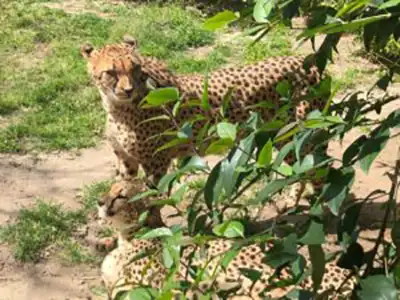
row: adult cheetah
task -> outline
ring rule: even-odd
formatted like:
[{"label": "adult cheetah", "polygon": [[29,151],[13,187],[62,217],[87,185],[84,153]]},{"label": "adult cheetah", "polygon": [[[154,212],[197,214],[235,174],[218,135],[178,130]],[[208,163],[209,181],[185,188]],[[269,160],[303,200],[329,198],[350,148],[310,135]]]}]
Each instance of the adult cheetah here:
[{"label": "adult cheetah", "polygon": [[[187,154],[192,148],[188,145],[175,147],[155,153],[158,148],[169,140],[165,135],[161,138],[149,138],[158,135],[198,115],[206,115],[211,119],[216,120],[225,95],[231,92],[231,100],[226,112],[226,117],[233,123],[246,121],[250,115],[248,107],[267,100],[272,104],[267,107],[255,107],[265,121],[272,120],[280,106],[280,96],[275,87],[281,81],[286,80],[290,82],[294,99],[289,112],[293,119],[304,119],[309,111],[316,108],[322,109],[324,103],[318,98],[310,100],[300,100],[300,96],[307,94],[312,86],[316,86],[322,79],[315,64],[304,67],[304,57],[273,57],[257,63],[240,67],[223,68],[208,74],[208,87],[210,110],[205,111],[199,106],[182,106],[176,119],[177,125],[165,119],[159,119],[149,122],[143,122],[148,119],[166,113],[160,108],[142,108],[139,104],[150,91],[149,82],[155,87],[176,87],[182,96],[184,104],[193,99],[201,99],[203,92],[204,75],[178,75],[168,70],[164,63],[154,58],[140,55],[137,50],[137,41],[130,37],[125,37],[123,43],[106,45],[102,48],[96,50],[89,43],[81,47],[81,53],[87,60],[89,72],[100,93],[103,105],[108,114],[107,123],[107,134],[118,161],[117,180],[128,182],[138,174],[139,164],[144,168],[147,178],[153,177],[154,184],[166,173],[172,159]],[[193,138],[198,134],[199,130],[205,126],[205,120],[200,120],[192,125]]]},{"label": "adult cheetah", "polygon": [[[312,282],[310,274],[305,276],[298,284],[289,266],[281,267],[279,271],[266,264],[265,258],[274,245],[272,241],[267,241],[264,245],[252,244],[242,247],[233,260],[223,269],[219,266],[222,258],[238,241],[218,239],[208,241],[203,249],[189,241],[186,236],[182,236],[185,241],[179,261],[179,269],[174,278],[175,282],[182,281],[195,282],[188,267],[205,268],[205,273],[201,280],[187,291],[185,299],[198,299],[202,295],[211,290],[214,299],[219,299],[215,294],[235,288],[235,292],[225,299],[265,299],[269,297],[280,299],[296,287],[312,291]],[[143,181],[135,181],[135,187],[125,197],[111,198],[105,198],[99,202],[99,217],[110,224],[120,232],[117,247],[106,256],[102,263],[101,270],[102,278],[108,293],[109,299],[114,299],[117,293],[141,286],[151,287],[157,289],[161,288],[168,275],[169,270],[164,266],[161,241],[157,239],[149,239],[131,238],[130,234],[138,230],[140,226],[137,221],[140,214],[147,209],[150,201],[145,200],[138,205],[129,201],[131,196],[145,189]],[[339,267],[337,258],[325,263],[325,272],[318,294],[328,293],[328,297],[323,299],[348,299],[356,283],[355,278],[350,274],[350,270]],[[243,269],[251,269],[260,273],[259,278],[253,283],[248,277],[244,276]],[[156,220],[149,213],[150,226],[155,227],[164,225]],[[298,250],[306,259],[306,267],[310,266],[308,251]],[[278,281],[290,281],[292,283],[286,286],[276,285]],[[175,290],[176,296],[183,291]]]}]

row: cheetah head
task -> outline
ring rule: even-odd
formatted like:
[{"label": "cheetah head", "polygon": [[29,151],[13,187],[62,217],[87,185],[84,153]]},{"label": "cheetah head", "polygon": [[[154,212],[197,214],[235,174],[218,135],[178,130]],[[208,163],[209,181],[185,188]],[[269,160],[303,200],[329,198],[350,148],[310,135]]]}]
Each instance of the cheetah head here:
[{"label": "cheetah head", "polygon": [[128,183],[122,183],[118,182],[112,185],[111,190],[98,199],[98,216],[101,222],[110,224],[118,231],[139,226],[139,218],[141,214],[147,211],[148,213],[146,219],[142,225],[146,225],[150,227],[157,227],[164,226],[161,217],[159,207],[151,206],[149,199],[145,198],[138,201],[132,202],[130,201],[134,196],[147,190],[147,186],[143,179],[135,178],[134,180]]},{"label": "cheetah head", "polygon": [[139,73],[140,65],[134,63],[132,53],[137,49],[138,45],[137,41],[133,38],[129,36],[124,36],[123,42],[119,44],[115,44],[107,45],[100,49],[96,49],[90,44],[81,45],[81,53],[84,58],[86,58],[88,65],[88,71],[103,97],[117,103],[123,103],[132,101],[135,91],[134,76]]}]

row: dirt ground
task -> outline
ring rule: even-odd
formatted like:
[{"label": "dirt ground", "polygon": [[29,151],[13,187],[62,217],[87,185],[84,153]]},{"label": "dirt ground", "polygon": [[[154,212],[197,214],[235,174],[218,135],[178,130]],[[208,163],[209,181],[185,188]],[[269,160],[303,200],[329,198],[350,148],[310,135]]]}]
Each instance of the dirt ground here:
[{"label": "dirt ground", "polygon": [[[112,165],[113,154],[106,144],[102,143],[98,147],[84,150],[74,153],[65,153],[41,154],[37,156],[0,155],[0,225],[6,224],[14,219],[21,207],[32,205],[37,197],[53,200],[64,205],[69,208],[76,208],[80,205],[76,196],[84,186],[99,181],[111,178],[113,174]],[[59,262],[51,259],[35,264],[21,264],[14,260],[9,248],[5,244],[0,244],[0,300],[14,300],[87,299],[95,299],[92,288],[100,286],[99,268],[81,265],[73,267],[66,267]],[[354,184],[353,192],[358,199],[364,197],[376,188],[387,190],[390,188],[390,179],[384,174],[390,171],[395,162],[397,149],[400,144],[400,130],[396,131],[395,137],[390,140],[371,168],[368,175],[357,169],[357,180]],[[377,206],[365,210],[362,220],[363,224],[369,225],[364,235],[371,237],[376,236],[376,230],[372,226],[381,219],[382,213]],[[344,54],[340,60],[336,61],[335,69],[339,72],[345,69],[348,63],[374,67],[370,63],[354,60],[348,48],[350,43],[341,42],[339,50]],[[331,144],[330,151],[335,156],[340,157],[345,149],[359,136],[360,131],[354,131],[345,137],[342,145],[336,142]],[[392,110],[400,108],[400,100],[387,106],[382,113],[383,117],[388,115]],[[396,84],[390,88],[392,93],[400,93],[400,84]],[[386,199],[377,199],[381,201]]]}]

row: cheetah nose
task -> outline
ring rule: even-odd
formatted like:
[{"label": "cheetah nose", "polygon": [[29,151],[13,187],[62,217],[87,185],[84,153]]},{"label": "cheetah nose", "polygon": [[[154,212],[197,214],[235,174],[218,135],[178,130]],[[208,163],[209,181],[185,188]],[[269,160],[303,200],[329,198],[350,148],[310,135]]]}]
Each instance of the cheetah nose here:
[{"label": "cheetah nose", "polygon": [[132,87],[128,88],[125,88],[124,90],[126,94],[130,97],[132,94],[134,90],[134,88]]}]

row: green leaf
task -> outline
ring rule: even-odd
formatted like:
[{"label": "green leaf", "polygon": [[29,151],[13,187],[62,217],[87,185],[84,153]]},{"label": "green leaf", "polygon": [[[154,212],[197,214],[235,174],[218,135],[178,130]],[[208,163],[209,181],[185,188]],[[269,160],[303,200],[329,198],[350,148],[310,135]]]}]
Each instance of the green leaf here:
[{"label": "green leaf", "polygon": [[398,250],[400,247],[400,227],[396,222],[395,225],[391,232],[391,235],[392,241]]},{"label": "green leaf", "polygon": [[224,122],[222,122],[217,124],[217,132],[218,136],[222,139],[230,139],[235,142],[237,130],[236,132],[236,126],[230,123]]},{"label": "green leaf", "polygon": [[181,202],[183,200],[183,196],[184,196],[188,189],[188,183],[184,183],[172,196],[171,198],[173,199],[176,204]]},{"label": "green leaf", "polygon": [[317,292],[319,288],[323,278],[325,270],[325,256],[323,251],[321,245],[309,245],[308,248],[309,251],[312,268],[312,275],[311,275],[313,282],[313,288],[314,292]]},{"label": "green leaf", "polygon": [[197,156],[193,156],[183,162],[179,168],[179,172],[183,174],[186,173],[190,172],[197,171],[207,170],[208,168],[207,164],[205,162],[201,157],[196,155]]},{"label": "green leaf", "polygon": [[305,258],[301,255],[298,255],[296,259],[292,264],[292,271],[294,276],[297,277],[303,274],[306,266],[306,262]]},{"label": "green leaf", "polygon": [[145,120],[141,122],[139,122],[137,126],[139,126],[146,123],[154,121],[165,120],[170,120],[170,118],[166,115],[161,115],[159,116],[153,117]]},{"label": "green leaf", "polygon": [[246,106],[247,111],[248,110],[256,108],[257,108],[274,109],[276,106],[273,102],[269,101],[260,101],[262,102],[258,102],[257,104]]},{"label": "green leaf", "polygon": [[177,135],[179,139],[189,139],[193,137],[192,131],[192,127],[190,123],[186,122],[185,122],[180,130],[179,130]]},{"label": "green leaf", "polygon": [[286,298],[293,300],[313,300],[315,299],[314,295],[311,291],[295,289],[293,290],[287,294],[286,293]]},{"label": "green leaf", "polygon": [[269,140],[264,146],[259,154],[257,162],[259,166],[264,167],[266,167],[270,165],[272,160],[273,144],[271,140]]},{"label": "green leaf", "polygon": [[141,236],[140,239],[150,239],[162,237],[168,236],[172,236],[173,234],[171,230],[169,228],[165,227],[159,227],[161,228],[157,228],[150,231]]},{"label": "green leaf", "polygon": [[297,174],[301,174],[306,172],[312,169],[315,165],[315,159],[314,154],[307,154],[301,162],[301,164],[300,165],[298,161],[293,167],[293,171]]},{"label": "green leaf", "polygon": [[141,213],[139,217],[138,221],[140,225],[143,225],[145,221],[146,221],[148,217],[150,212],[148,211],[144,211],[146,212]]},{"label": "green leaf", "polygon": [[298,180],[300,178],[297,176],[293,176],[288,178],[275,180],[267,184],[267,186],[258,193],[256,199],[249,202],[252,204],[256,204],[263,203],[263,204],[269,200],[272,195],[281,190],[286,186],[290,185]]},{"label": "green leaf", "polygon": [[242,237],[244,237],[244,227],[240,222],[236,221],[229,220],[221,224],[216,225],[213,229],[213,233],[217,235],[217,236],[221,236],[229,238]]},{"label": "green leaf", "polygon": [[370,276],[364,279],[360,280],[361,291],[356,292],[360,299],[367,300],[397,300],[397,291],[392,278],[388,278],[384,275],[373,275],[375,276]]},{"label": "green leaf", "polygon": [[274,131],[280,128],[282,128],[283,125],[284,127],[285,122],[281,120],[274,120],[269,122],[268,122],[262,126],[262,127],[257,130],[260,131]]},{"label": "green leaf", "polygon": [[170,88],[168,87],[166,88],[160,88],[149,92],[149,94],[142,100],[141,105],[145,100],[149,105],[154,106],[160,106],[167,103],[172,102],[179,100],[179,93],[178,89],[174,88]]},{"label": "green leaf", "polygon": [[327,127],[332,126],[332,123],[324,121],[323,119],[313,119],[309,120],[306,120],[304,123],[304,127],[310,129],[325,128],[329,128]]},{"label": "green leaf", "polygon": [[158,295],[159,295],[159,291],[156,289],[144,287],[138,287],[140,288],[135,288],[131,290],[127,293],[125,297],[124,297],[120,299],[127,300],[152,300],[157,299]]},{"label": "green leaf", "polygon": [[341,206],[343,202],[347,197],[350,191],[355,178],[355,170],[351,166],[338,169],[331,168],[326,179],[326,183],[324,184],[322,192],[321,197],[324,201],[328,202],[328,206],[334,215],[338,216]]},{"label": "green leaf", "polygon": [[242,274],[253,282],[257,281],[261,278],[262,274],[263,273],[257,270],[246,268],[239,268],[239,269]]},{"label": "green leaf", "polygon": [[385,9],[395,6],[400,5],[400,0],[391,0],[381,4],[378,8],[381,10],[381,9]]},{"label": "green leaf", "polygon": [[350,164],[355,157],[359,154],[361,149],[367,138],[365,135],[361,135],[363,136],[358,137],[345,151],[342,158],[343,164],[344,165],[346,166]]},{"label": "green leaf", "polygon": [[227,110],[231,101],[232,97],[233,88],[229,88],[228,92],[224,95],[223,99],[220,113],[221,113],[222,117],[225,117]]},{"label": "green leaf", "polygon": [[295,233],[291,233],[286,237],[278,242],[276,242],[272,249],[267,252],[263,261],[264,262],[273,268],[276,269],[291,262],[294,262],[298,256],[297,251],[297,237]]},{"label": "green leaf", "polygon": [[376,84],[376,86],[380,88],[381,90],[386,91],[388,86],[392,79],[392,76],[386,74],[378,80]]},{"label": "green leaf", "polygon": [[400,109],[398,109],[394,111],[383,121],[384,126],[385,126],[389,128],[400,128]]},{"label": "green leaf", "polygon": [[180,100],[176,102],[173,107],[172,112],[173,117],[176,117],[178,114],[180,108],[182,104],[182,99],[178,99]]},{"label": "green leaf", "polygon": [[204,22],[203,27],[204,28],[208,30],[215,30],[221,28],[234,21],[238,19],[238,18],[235,13],[229,10],[223,10],[225,11],[221,12],[210,18],[209,18]]},{"label": "green leaf", "polygon": [[292,176],[293,174],[293,168],[291,166],[287,165],[285,165],[281,164],[276,170],[277,171],[281,174],[283,174],[285,176]]},{"label": "green leaf", "polygon": [[226,158],[221,166],[222,168],[221,174],[226,197],[229,198],[232,194],[235,189],[238,186],[241,173],[238,169],[246,164],[249,160],[253,151],[254,143],[254,134],[250,134],[250,135],[243,139],[239,143],[239,147],[236,147],[232,150],[227,159]]},{"label": "green leaf", "polygon": [[237,256],[240,251],[240,249],[236,249],[232,248],[233,249],[228,250],[224,255],[220,262],[221,267],[225,269],[229,266],[230,262]]},{"label": "green leaf", "polygon": [[254,5],[253,16],[257,23],[264,23],[266,22],[268,17],[270,14],[275,3],[274,2],[276,1],[270,0],[257,0],[255,7]]},{"label": "green leaf", "polygon": [[312,136],[312,131],[308,130],[310,131],[307,131],[300,133],[294,137],[295,150],[296,158],[299,162],[301,159],[301,150],[303,149],[303,145],[306,144],[308,144],[311,136]]},{"label": "green leaf", "polygon": [[173,266],[174,262],[174,260],[171,253],[167,247],[163,247],[162,251],[163,263],[166,268],[169,269]]},{"label": "green leaf", "polygon": [[157,153],[162,151],[179,145],[186,144],[191,140],[187,138],[176,138],[165,144],[157,149],[156,150],[153,154],[153,156]]},{"label": "green leaf", "polygon": [[385,14],[362,18],[349,22],[340,22],[328,24],[315,28],[305,30],[302,34],[299,35],[297,39],[305,38],[307,37],[311,37],[318,33],[321,34],[331,34],[335,33],[353,31],[366,25],[372,23],[392,17],[392,14],[387,13],[389,14]]},{"label": "green leaf", "polygon": [[176,171],[174,172],[168,173],[166,174],[162,177],[157,185],[157,187],[158,191],[162,193],[167,192],[172,181],[173,182],[179,174],[180,173]]},{"label": "green leaf", "polygon": [[324,224],[311,220],[307,232],[298,240],[302,243],[306,245],[319,245],[324,243],[325,241],[325,237],[323,225]]},{"label": "green leaf", "polygon": [[359,157],[359,161],[361,169],[367,174],[373,162],[379,154],[381,150],[383,150],[390,136],[390,130],[384,126],[380,126],[371,133],[371,137],[365,142],[360,151]]},{"label": "green leaf", "polygon": [[295,144],[292,142],[288,142],[290,143],[286,143],[280,150],[278,154],[275,159],[273,166],[275,169],[281,165],[288,154],[295,148]]},{"label": "green leaf", "polygon": [[274,140],[274,143],[276,143],[280,141],[282,141],[291,137],[299,131],[299,128],[297,122],[293,122],[284,126],[277,134]]},{"label": "green leaf", "polygon": [[224,138],[226,139],[221,139],[214,142],[205,150],[206,155],[215,154],[223,154],[234,146],[234,142],[229,138]]},{"label": "green leaf", "polygon": [[339,242],[343,242],[345,237],[344,235],[347,234],[347,236],[352,236],[354,232],[356,229],[359,217],[361,211],[362,205],[361,203],[357,203],[347,209],[343,216],[341,216],[337,232]]},{"label": "green leaf", "polygon": [[279,94],[280,96],[285,98],[289,98],[290,94],[291,85],[290,84],[288,80],[284,80],[277,83],[276,90]]},{"label": "green leaf", "polygon": [[219,199],[222,189],[222,180],[220,177],[221,168],[222,162],[219,162],[212,170],[210,174],[207,179],[204,190],[204,196],[207,207],[211,210],[213,206],[213,202],[214,203]]},{"label": "green leaf", "polygon": [[338,11],[335,17],[338,18],[346,14],[348,15],[364,6],[369,3],[370,3],[370,0],[360,0],[358,1],[354,1],[349,3],[345,3],[342,8]]},{"label": "green leaf", "polygon": [[151,189],[144,192],[138,194],[132,197],[129,201],[130,202],[134,202],[150,196],[157,195],[159,194],[159,191],[157,190]]},{"label": "green leaf", "polygon": [[204,75],[203,87],[202,102],[201,101],[202,108],[206,111],[210,109],[209,99],[208,90],[208,75],[207,73],[205,77]]}]

